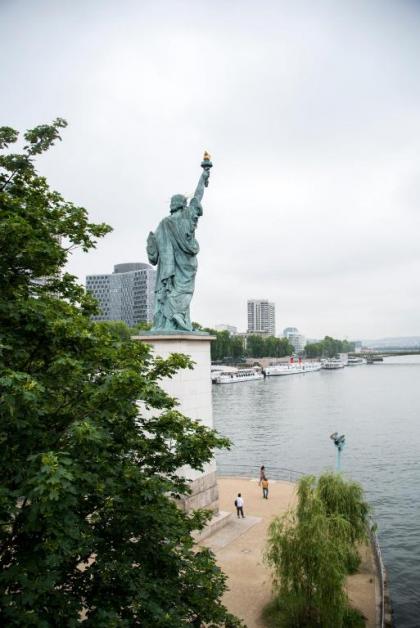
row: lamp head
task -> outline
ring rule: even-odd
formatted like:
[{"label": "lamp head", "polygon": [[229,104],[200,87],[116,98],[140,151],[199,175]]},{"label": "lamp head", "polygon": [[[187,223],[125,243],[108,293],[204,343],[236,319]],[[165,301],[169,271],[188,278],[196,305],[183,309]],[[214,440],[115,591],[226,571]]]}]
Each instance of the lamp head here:
[{"label": "lamp head", "polygon": [[345,443],[345,435],[343,434],[339,436],[338,433],[339,432],[334,432],[334,433],[330,435],[330,439],[333,440],[334,444],[338,447],[343,447]]}]

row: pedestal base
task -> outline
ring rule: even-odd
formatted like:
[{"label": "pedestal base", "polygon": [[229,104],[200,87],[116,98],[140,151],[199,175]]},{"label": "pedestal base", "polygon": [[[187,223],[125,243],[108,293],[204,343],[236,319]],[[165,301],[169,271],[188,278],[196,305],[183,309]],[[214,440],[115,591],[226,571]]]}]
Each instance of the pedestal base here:
[{"label": "pedestal base", "polygon": [[[206,334],[183,333],[179,334],[160,333],[156,334],[150,332],[143,335],[133,337],[133,340],[141,341],[151,345],[154,353],[162,358],[166,358],[173,353],[182,353],[190,356],[195,365],[193,369],[184,369],[178,372],[171,378],[162,379],[161,386],[166,392],[180,401],[179,410],[185,415],[202,423],[208,427],[213,429],[213,418],[212,409],[210,344],[214,337]],[[211,509],[215,514],[219,511],[218,496],[218,491],[215,462],[205,465],[204,472],[199,472],[187,467],[180,469],[180,474],[191,480],[190,487],[192,492],[189,496],[180,500],[180,506],[186,511],[202,508]],[[225,518],[219,517],[220,522]]]},{"label": "pedestal base", "polygon": [[188,512],[188,511],[201,508],[205,508],[216,512],[218,511],[219,497],[216,475],[215,471],[203,475],[195,480],[192,481],[190,485],[191,493],[188,497],[181,499],[180,503],[183,509]]}]

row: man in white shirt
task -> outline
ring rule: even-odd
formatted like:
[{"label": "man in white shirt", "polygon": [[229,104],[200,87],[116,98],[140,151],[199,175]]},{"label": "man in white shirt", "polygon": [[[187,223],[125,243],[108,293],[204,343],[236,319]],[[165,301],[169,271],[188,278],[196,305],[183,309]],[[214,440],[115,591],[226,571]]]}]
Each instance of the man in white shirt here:
[{"label": "man in white shirt", "polygon": [[235,500],[235,504],[237,512],[237,516],[239,519],[241,515],[243,519],[245,516],[243,510],[244,502],[240,492],[238,495],[236,499]]}]

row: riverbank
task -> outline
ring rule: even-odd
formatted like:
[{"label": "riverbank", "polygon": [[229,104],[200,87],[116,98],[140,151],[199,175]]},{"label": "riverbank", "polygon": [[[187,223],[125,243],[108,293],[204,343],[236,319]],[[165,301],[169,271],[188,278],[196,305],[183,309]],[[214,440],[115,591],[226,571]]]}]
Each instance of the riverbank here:
[{"label": "riverbank", "polygon": [[[264,608],[272,598],[272,591],[270,571],[263,561],[263,554],[266,542],[267,528],[274,517],[285,512],[288,508],[296,503],[295,484],[281,481],[270,481],[269,500],[263,500],[258,482],[249,478],[233,477],[218,478],[220,510],[233,512],[235,497],[239,491],[244,499],[244,511],[246,518],[238,520],[235,513],[231,522],[200,544],[211,548],[215,554],[218,563],[228,578],[229,589],[224,596],[224,602],[230,611],[242,619],[248,628],[265,628],[261,615]],[[363,551],[360,572],[348,578],[346,587],[351,604],[366,616],[366,628],[376,628],[375,583],[375,567],[370,547]]]}]

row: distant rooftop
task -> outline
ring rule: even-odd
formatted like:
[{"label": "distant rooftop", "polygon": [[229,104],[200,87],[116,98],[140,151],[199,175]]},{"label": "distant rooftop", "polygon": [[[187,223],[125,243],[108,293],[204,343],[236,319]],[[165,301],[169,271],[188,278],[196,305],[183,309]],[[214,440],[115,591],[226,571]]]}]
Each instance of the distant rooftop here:
[{"label": "distant rooftop", "polygon": [[153,267],[152,266],[146,263],[119,263],[121,264],[114,265],[114,273],[124,273],[139,270],[151,269]]}]

